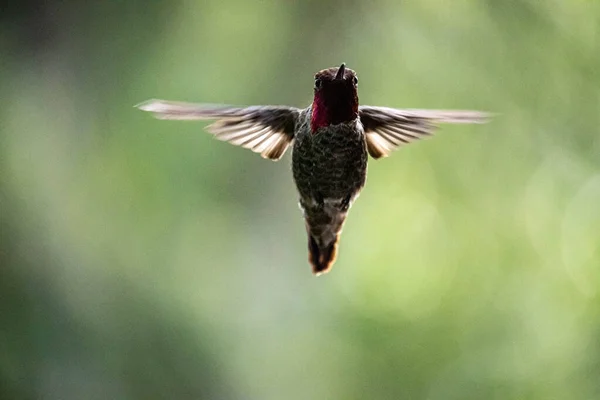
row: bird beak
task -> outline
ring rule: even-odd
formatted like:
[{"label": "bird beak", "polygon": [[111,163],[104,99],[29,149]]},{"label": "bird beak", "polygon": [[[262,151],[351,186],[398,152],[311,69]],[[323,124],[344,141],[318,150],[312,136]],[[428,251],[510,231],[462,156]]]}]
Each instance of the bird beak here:
[{"label": "bird beak", "polygon": [[335,75],[335,80],[342,80],[344,79],[345,71],[345,63],[342,63],[337,72],[336,77]]}]

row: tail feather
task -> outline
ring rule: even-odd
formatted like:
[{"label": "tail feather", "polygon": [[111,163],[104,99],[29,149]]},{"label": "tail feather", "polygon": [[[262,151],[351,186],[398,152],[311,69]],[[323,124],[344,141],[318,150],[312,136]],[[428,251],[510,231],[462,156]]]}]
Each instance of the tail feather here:
[{"label": "tail feather", "polygon": [[317,242],[313,236],[309,234],[308,251],[309,249],[309,261],[313,268],[313,272],[316,276],[327,272],[330,270],[336,259],[337,255],[338,236],[336,236],[335,240],[326,246],[319,246]]}]

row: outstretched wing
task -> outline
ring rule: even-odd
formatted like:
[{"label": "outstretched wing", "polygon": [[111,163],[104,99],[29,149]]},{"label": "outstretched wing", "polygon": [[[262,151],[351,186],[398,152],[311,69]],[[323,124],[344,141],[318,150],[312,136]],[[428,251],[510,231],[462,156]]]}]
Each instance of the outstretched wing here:
[{"label": "outstretched wing", "polygon": [[184,120],[205,120],[216,119],[214,123],[208,126],[207,130],[220,140],[244,147],[261,154],[264,158],[268,158],[275,161],[281,158],[294,139],[294,127],[300,111],[296,108],[283,106],[261,106],[239,107],[220,105],[199,104],[158,100],[150,100],[135,106],[142,110],[152,112],[157,119]]},{"label": "outstretched wing", "polygon": [[374,158],[386,157],[395,149],[416,140],[432,135],[438,123],[485,123],[491,116],[487,113],[476,111],[429,110],[407,109],[403,110],[383,107],[361,106],[359,110],[359,116],[365,130],[368,152]]}]

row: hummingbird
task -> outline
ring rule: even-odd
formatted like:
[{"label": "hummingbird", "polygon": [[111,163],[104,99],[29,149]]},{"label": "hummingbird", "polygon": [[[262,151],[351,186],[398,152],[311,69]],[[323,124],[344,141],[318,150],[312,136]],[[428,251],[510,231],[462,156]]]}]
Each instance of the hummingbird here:
[{"label": "hummingbird", "polygon": [[218,139],[249,149],[267,159],[278,161],[292,145],[292,171],[299,198],[299,205],[304,218],[308,240],[308,259],[314,274],[318,275],[328,272],[336,260],[340,235],[349,210],[366,183],[368,157],[378,159],[389,156],[394,150],[419,139],[431,136],[439,123],[485,123],[489,117],[488,113],[475,111],[404,109],[359,105],[357,74],[343,63],[338,67],[323,69],[314,75],[313,103],[304,109],[278,105],[256,106],[237,106],[189,103],[152,99],[137,105],[139,109],[153,113],[156,118],[170,120],[216,120],[205,129]]}]

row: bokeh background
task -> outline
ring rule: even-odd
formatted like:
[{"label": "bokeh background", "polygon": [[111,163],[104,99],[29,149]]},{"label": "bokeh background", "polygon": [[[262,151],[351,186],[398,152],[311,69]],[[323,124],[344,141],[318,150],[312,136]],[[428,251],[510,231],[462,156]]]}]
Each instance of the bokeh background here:
[{"label": "bokeh background", "polygon": [[[95,2],[30,0],[3,5],[0,11],[0,399],[600,399],[600,2],[580,0],[342,1],[129,1]],[[305,233],[291,176],[289,154],[277,164],[210,137],[199,122],[158,121],[132,107],[149,98],[236,104],[288,104],[305,107],[311,100],[314,72],[343,62],[359,73],[361,103],[394,107],[483,109],[499,113],[490,125],[442,127],[435,139],[418,142],[370,165],[366,189],[353,207],[343,233],[339,258],[331,273],[315,279],[308,266]]]}]

